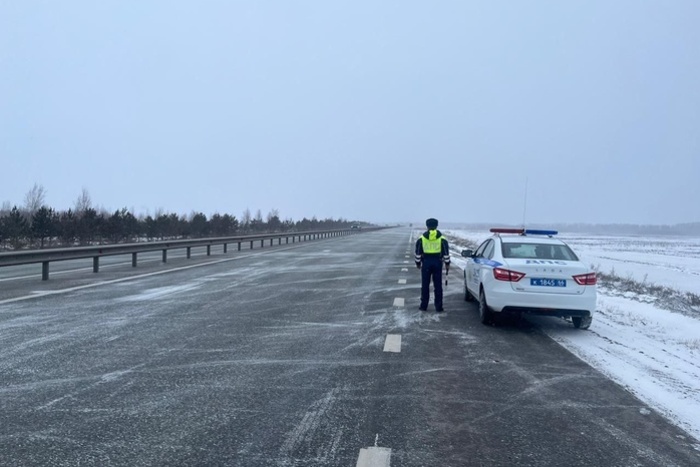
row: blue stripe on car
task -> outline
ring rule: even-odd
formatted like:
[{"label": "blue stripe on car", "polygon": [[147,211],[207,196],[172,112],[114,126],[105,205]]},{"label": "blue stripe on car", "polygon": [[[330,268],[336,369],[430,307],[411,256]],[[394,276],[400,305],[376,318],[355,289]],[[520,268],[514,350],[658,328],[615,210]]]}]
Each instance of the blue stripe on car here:
[{"label": "blue stripe on car", "polygon": [[480,264],[496,268],[497,267],[501,267],[502,263],[488,259],[484,258],[474,258],[474,262]]}]

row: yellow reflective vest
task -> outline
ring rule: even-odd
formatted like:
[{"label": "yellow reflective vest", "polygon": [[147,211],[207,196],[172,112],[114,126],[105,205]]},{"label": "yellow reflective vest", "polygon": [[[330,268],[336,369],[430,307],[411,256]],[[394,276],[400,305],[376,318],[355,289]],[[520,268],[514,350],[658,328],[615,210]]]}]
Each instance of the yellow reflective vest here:
[{"label": "yellow reflective vest", "polygon": [[423,252],[425,254],[441,254],[442,237],[438,238],[436,229],[429,232],[429,238],[424,237],[426,236],[421,236]]}]

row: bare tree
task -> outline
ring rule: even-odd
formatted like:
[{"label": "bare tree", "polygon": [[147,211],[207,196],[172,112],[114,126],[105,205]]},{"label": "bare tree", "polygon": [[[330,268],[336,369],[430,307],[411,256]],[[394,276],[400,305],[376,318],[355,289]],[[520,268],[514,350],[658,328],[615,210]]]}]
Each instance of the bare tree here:
[{"label": "bare tree", "polygon": [[282,229],[282,223],[279,217],[279,211],[276,209],[272,209],[267,216],[267,227],[270,232],[276,232]]},{"label": "bare tree", "polygon": [[276,217],[277,218],[279,218],[279,211],[280,210],[272,208],[267,215],[267,221],[269,224],[271,220]]},{"label": "bare tree", "polygon": [[240,224],[243,229],[246,230],[249,228],[252,219],[250,209],[246,208],[242,215]]},{"label": "bare tree", "polygon": [[82,213],[87,211],[92,208],[92,201],[89,193],[87,189],[83,186],[81,193],[78,197],[75,202],[75,213],[79,215]]},{"label": "bare tree", "polygon": [[32,216],[45,204],[46,192],[45,188],[41,185],[35,183],[25,196],[25,209],[29,216]]}]

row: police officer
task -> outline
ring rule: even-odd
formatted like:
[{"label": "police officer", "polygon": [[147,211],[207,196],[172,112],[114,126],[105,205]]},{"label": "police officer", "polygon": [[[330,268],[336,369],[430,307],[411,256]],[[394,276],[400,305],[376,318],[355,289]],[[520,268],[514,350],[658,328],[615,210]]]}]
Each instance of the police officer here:
[{"label": "police officer", "polygon": [[445,263],[446,271],[449,271],[450,262],[449,247],[448,241],[443,237],[441,232],[437,230],[438,220],[433,218],[426,220],[427,231],[423,233],[416,243],[415,252],[415,261],[417,268],[421,269],[422,280],[420,304],[419,309],[426,312],[429,300],[430,292],[430,282],[432,277],[434,289],[434,304],[437,312],[443,312],[442,267],[442,263]]}]

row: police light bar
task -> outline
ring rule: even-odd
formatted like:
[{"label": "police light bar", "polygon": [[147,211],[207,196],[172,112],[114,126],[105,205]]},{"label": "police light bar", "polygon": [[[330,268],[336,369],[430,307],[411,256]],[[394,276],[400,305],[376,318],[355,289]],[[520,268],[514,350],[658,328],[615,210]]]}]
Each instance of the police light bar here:
[{"label": "police light bar", "polygon": [[490,231],[492,233],[499,233],[518,234],[523,234],[525,231],[525,229],[509,228],[491,228]]},{"label": "police light bar", "polygon": [[531,229],[527,229],[523,231],[525,235],[545,235],[550,236],[557,235],[559,231],[553,230],[545,230]]}]

